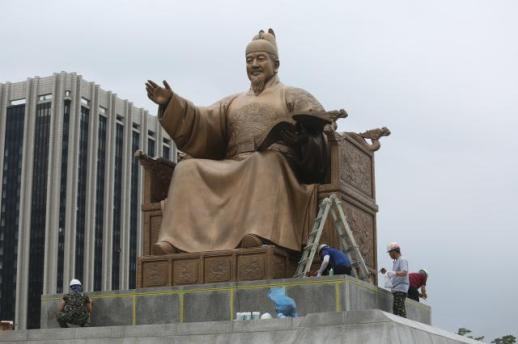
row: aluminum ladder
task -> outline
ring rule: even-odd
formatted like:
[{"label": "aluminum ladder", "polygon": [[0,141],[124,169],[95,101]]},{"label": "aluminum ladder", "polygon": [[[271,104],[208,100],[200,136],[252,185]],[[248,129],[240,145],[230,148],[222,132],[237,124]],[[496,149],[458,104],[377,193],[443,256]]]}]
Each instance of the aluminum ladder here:
[{"label": "aluminum ladder", "polygon": [[330,212],[333,219],[334,227],[338,235],[342,249],[350,259],[353,268],[352,270],[355,277],[365,281],[369,281],[369,270],[365,263],[364,259],[355,240],[344,213],[341,200],[333,192],[330,196],[322,200],[320,204],[318,214],[315,220],[312,230],[309,235],[307,244],[304,249],[294,277],[297,278],[305,277],[310,270],[315,255],[317,251],[323,229]]}]

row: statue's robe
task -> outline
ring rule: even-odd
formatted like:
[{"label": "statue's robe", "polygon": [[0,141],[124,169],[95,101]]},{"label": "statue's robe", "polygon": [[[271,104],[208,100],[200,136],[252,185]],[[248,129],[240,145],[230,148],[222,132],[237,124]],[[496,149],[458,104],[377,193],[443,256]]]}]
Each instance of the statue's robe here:
[{"label": "statue's robe", "polygon": [[167,105],[159,107],[159,121],[179,148],[193,158],[183,160],[176,166],[170,186],[158,240],[168,242],[182,251],[195,252],[230,249],[236,248],[245,235],[253,234],[284,248],[300,251],[316,211],[316,185],[301,185],[289,164],[294,154],[285,144],[274,144],[267,151],[257,152],[259,141],[279,119],[293,122],[290,115],[294,112],[323,111],[322,107],[312,95],[301,89],[285,86],[274,76],[258,96],[252,90],[225,98],[209,107],[199,107],[175,94]]}]

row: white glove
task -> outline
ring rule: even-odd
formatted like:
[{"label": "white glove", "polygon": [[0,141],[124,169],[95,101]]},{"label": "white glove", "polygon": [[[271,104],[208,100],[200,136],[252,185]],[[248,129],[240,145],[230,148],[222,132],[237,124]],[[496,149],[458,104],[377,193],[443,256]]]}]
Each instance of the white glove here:
[{"label": "white glove", "polygon": [[393,278],[395,276],[395,272],[393,271],[389,271],[388,270],[387,275],[389,278]]},{"label": "white glove", "polygon": [[322,276],[320,272],[318,272],[316,276],[317,277],[321,277]]}]

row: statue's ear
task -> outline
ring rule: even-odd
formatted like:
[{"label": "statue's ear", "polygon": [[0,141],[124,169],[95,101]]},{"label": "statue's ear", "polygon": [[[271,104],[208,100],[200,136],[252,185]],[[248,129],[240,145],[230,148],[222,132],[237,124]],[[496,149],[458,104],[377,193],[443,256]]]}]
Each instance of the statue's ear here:
[{"label": "statue's ear", "polygon": [[275,37],[275,34],[272,28],[270,28],[268,29],[268,33],[269,33]]}]

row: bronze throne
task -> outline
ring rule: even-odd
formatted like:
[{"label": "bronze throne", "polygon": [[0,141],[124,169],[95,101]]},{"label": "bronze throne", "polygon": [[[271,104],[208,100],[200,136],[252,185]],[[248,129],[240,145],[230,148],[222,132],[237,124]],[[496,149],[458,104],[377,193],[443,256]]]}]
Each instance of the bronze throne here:
[{"label": "bronze throne", "polygon": [[[143,222],[142,239],[142,256],[138,257],[137,280],[137,288],[207,283],[284,278],[292,277],[297,265],[299,254],[270,245],[254,248],[241,248],[230,250],[190,253],[181,253],[157,256],[152,254],[152,246],[157,240],[162,218],[162,204],[167,197],[168,188],[176,163],[165,159],[148,157],[141,150],[135,153],[144,169],[144,179],[142,213]],[[318,185],[318,197],[320,201],[331,193],[339,195],[342,200],[347,218],[366,263],[371,270],[377,270],[377,253],[376,214],[378,210],[375,194],[374,152],[380,148],[379,138],[391,134],[387,127],[359,133],[347,132],[343,133],[333,132],[327,134],[330,151],[330,171],[326,184]],[[323,232],[321,241],[339,248],[339,242],[335,232],[328,222]]]}]

